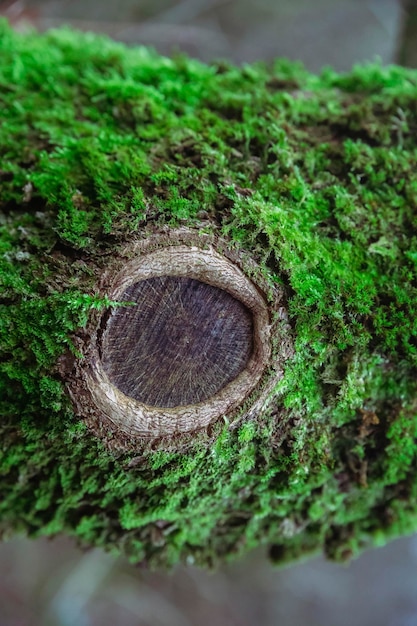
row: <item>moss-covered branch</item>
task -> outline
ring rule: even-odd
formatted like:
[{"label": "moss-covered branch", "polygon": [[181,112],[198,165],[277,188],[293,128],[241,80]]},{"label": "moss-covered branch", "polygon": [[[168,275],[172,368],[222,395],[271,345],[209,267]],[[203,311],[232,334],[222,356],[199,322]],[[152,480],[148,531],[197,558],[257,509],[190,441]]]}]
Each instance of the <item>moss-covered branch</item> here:
[{"label": "moss-covered branch", "polygon": [[[103,38],[64,31],[19,36],[0,24],[0,530],[5,536],[18,531],[34,536],[67,532],[87,544],[122,552],[131,559],[164,566],[182,560],[209,565],[263,544],[278,563],[321,549],[331,558],[345,559],[365,547],[417,529],[417,72],[396,67],[365,66],[343,75],[327,70],[319,78],[288,62],[239,68],[222,63],[210,66],[181,57],[170,60],[141,48],[129,49]],[[142,436],[113,423],[88,379],[106,344],[107,321],[120,304],[119,277],[142,258],[143,250],[164,248],[182,245],[223,258],[251,281],[260,301],[241,300],[255,321],[243,322],[242,343],[254,323],[254,351],[265,344],[252,387],[236,387],[242,398],[184,434]],[[232,279],[222,284],[213,273],[196,277],[241,299]],[[269,323],[255,320],[266,306]]]}]

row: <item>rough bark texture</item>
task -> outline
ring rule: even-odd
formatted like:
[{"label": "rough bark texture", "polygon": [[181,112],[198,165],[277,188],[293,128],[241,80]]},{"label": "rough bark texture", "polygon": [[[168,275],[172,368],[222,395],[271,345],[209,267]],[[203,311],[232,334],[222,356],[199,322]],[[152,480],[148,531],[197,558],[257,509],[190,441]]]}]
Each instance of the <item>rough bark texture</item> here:
[{"label": "rough bark texture", "polygon": [[[417,529],[417,276],[417,72],[396,67],[365,66],[342,76],[327,69],[319,78],[288,62],[239,68],[220,63],[209,66],[181,57],[170,60],[141,48],[129,49],[100,37],[62,30],[44,35],[15,35],[3,22],[0,27],[0,415],[0,529],[4,537],[19,531],[34,536],[67,532],[85,544],[102,546],[157,567],[183,560],[208,566],[262,544],[269,547],[271,557],[279,563],[323,549],[333,559],[347,559],[365,547]],[[95,377],[94,360],[105,344],[107,321],[124,310],[116,283],[140,257],[150,240],[154,249],[180,246],[223,257],[249,279],[261,301],[252,308],[254,319],[264,306],[269,323],[259,322],[256,340],[264,359],[255,363],[259,377],[223,414],[211,413],[203,425],[182,435],[183,415],[169,413],[165,423],[176,423],[170,435],[119,434],[120,426],[94,407],[101,402],[85,381]],[[216,276],[202,280],[194,264],[189,271],[164,272],[219,287]],[[225,289],[239,300],[240,289],[230,279]]]}]

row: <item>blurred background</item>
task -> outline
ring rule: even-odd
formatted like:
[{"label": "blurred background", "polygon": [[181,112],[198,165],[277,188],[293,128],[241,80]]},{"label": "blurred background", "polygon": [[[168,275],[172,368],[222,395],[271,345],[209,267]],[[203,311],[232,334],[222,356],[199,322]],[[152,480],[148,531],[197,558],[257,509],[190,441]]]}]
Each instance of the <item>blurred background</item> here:
[{"label": "blurred background", "polygon": [[[0,545],[0,626],[304,626],[417,626],[417,536],[397,540],[385,547],[371,550],[349,565],[335,565],[319,557],[281,569],[272,566],[263,551],[253,553],[243,560],[211,574],[181,565],[170,573],[152,573],[97,550],[83,552],[68,538],[31,541],[18,537]],[[284,56],[301,61],[314,72],[329,64],[340,71],[347,70],[355,63],[378,58],[385,64],[394,62],[417,68],[417,0],[236,0],[77,0],[0,0],[0,16],[5,16],[17,31],[32,27],[43,30],[64,24],[108,34],[115,39],[132,44],[148,44],[165,54],[182,51],[205,61],[222,58],[241,63]]]},{"label": "blurred background", "polygon": [[339,70],[347,70],[356,62],[379,58],[385,63],[396,61],[410,66],[417,63],[417,0],[255,0],[145,0],[0,0],[0,12],[19,30],[31,25],[41,30],[69,23],[79,29],[98,31],[124,42],[151,45],[161,53],[168,54],[180,50],[205,61],[222,58],[232,60],[238,63],[272,59],[279,56],[302,60],[310,70],[317,71],[325,65],[331,65]]}]

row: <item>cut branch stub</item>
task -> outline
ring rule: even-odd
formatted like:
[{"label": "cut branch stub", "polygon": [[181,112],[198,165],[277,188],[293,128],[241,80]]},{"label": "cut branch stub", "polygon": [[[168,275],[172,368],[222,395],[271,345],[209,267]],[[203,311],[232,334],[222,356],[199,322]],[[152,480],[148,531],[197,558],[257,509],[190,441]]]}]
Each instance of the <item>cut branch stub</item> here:
[{"label": "cut branch stub", "polygon": [[136,253],[107,279],[106,295],[119,304],[104,312],[92,337],[86,359],[79,364],[76,384],[69,385],[70,393],[81,414],[87,417],[87,423],[97,422],[97,415],[101,433],[106,427],[117,438],[165,438],[204,429],[221,417],[225,418],[242,406],[260,382],[271,360],[271,322],[267,303],[261,289],[229,258],[210,246],[173,244]]}]

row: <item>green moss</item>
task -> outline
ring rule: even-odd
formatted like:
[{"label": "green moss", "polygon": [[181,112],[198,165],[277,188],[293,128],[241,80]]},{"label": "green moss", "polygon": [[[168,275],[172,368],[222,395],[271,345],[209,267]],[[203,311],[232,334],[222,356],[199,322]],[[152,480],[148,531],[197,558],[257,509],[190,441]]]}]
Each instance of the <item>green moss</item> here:
[{"label": "green moss", "polygon": [[[67,532],[84,542],[124,553],[132,560],[168,565],[181,559],[209,565],[260,545],[271,545],[271,557],[280,563],[322,549],[332,558],[345,559],[367,546],[416,529],[417,353],[417,72],[396,67],[364,66],[342,76],[328,69],[318,77],[287,61],[239,68],[225,64],[207,66],[183,57],[166,59],[144,48],[128,48],[101,37],[62,30],[44,34],[15,35],[3,21],[0,26],[0,433],[0,529],[4,536],[19,530],[33,536]],[[223,236],[232,246],[245,249],[260,265],[267,280],[285,287],[295,352],[267,407],[252,421],[235,430],[217,425],[217,440],[208,449],[200,443],[186,453],[164,451],[111,455],[75,416],[61,380],[59,358],[67,349],[77,355],[91,310],[111,305],[98,295],[98,279],[114,249],[133,237],[144,236],[153,225],[183,225]]]}]

